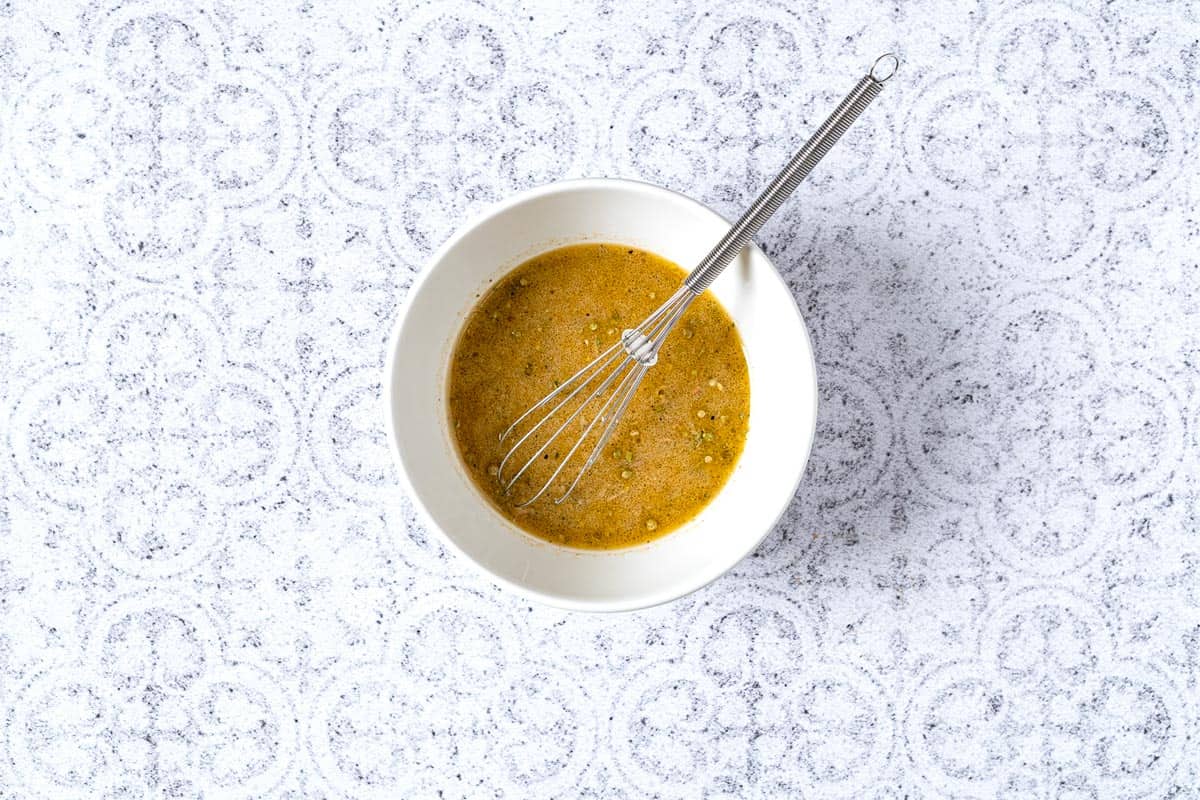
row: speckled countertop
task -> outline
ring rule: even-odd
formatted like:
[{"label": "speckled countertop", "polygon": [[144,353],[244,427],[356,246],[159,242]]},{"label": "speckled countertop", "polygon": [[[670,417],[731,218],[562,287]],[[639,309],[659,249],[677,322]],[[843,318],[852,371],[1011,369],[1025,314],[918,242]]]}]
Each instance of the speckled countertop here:
[{"label": "speckled countertop", "polygon": [[[1200,8],[1189,2],[835,2],[515,3],[56,3],[15,0],[0,14],[0,798],[713,798],[1197,798],[1200,781],[1200,537],[1197,496],[1200,202]],[[793,289],[816,342],[822,411],[809,473],[784,520],[754,556],[698,595],[649,612],[596,618],[531,606],[493,588],[433,542],[396,486],[377,403],[386,336],[413,275],[464,215],[522,188],[569,176],[634,176],[682,190],[733,216],[879,53],[897,45],[906,57],[900,77],[761,239]]]}]

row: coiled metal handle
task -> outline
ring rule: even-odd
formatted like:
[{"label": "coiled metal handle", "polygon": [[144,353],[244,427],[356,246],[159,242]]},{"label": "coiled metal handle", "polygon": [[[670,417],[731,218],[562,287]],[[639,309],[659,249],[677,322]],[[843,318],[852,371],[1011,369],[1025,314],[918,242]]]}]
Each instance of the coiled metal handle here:
[{"label": "coiled metal handle", "polygon": [[825,121],[751,205],[720,241],[686,278],[684,286],[697,295],[702,294],[741,250],[748,245],[763,225],[778,209],[882,90],[882,85],[898,70],[899,60],[894,54],[888,53],[878,58],[867,75],[862,78]]}]

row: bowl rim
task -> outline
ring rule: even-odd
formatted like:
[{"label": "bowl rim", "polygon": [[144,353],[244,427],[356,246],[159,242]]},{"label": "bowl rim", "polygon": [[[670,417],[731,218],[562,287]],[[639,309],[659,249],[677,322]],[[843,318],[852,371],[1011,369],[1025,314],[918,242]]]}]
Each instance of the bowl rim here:
[{"label": "bowl rim", "polygon": [[411,482],[392,414],[394,402],[394,368],[406,322],[415,299],[435,267],[468,234],[489,220],[521,204],[549,195],[578,191],[622,189],[656,195],[691,206],[702,212],[716,216],[727,225],[733,225],[726,217],[703,203],[681,192],[638,179],[595,177],[560,180],[521,191],[491,204],[465,219],[455,230],[425,261],[425,267],[418,272],[401,304],[389,338],[383,372],[382,408],[392,457],[403,491],[426,528],[434,533],[445,548],[471,565],[475,571],[493,583],[523,598],[568,611],[606,613],[637,611],[667,604],[705,588],[727,574],[752,553],[775,529],[795,497],[811,456],[819,413],[819,397],[815,356],[809,331],[793,294],[769,257],[753,241],[751,245],[770,267],[770,275],[791,300],[790,304],[799,324],[800,336],[810,359],[797,367],[808,370],[807,378],[812,392],[813,413],[804,452],[791,491],[775,513],[772,521],[736,558],[713,574],[661,594],[636,596],[614,600],[584,600],[535,590],[499,575],[469,555],[435,520]]}]

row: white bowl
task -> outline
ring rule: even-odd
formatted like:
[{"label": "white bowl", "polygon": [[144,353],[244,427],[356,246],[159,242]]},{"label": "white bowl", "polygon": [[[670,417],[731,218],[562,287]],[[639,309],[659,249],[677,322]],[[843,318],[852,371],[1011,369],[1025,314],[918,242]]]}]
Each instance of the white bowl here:
[{"label": "white bowl", "polygon": [[685,196],[647,184],[624,180],[591,179],[561,182],[526,192],[500,203],[462,228],[439,249],[413,286],[393,332],[384,379],[387,421],[401,477],[432,530],[498,583],[532,599],[568,609],[594,611],[631,610],[670,601],[706,585],[739,562],[765,537],[793,497],[807,460],[814,433],[817,401],[815,367],[808,335],[788,288],[757,246],[746,250],[710,287],[740,328],[751,379],[750,426],[744,451],[727,485],[693,521],[652,543],[615,551],[584,551],[551,544],[521,531],[487,503],[461,466],[449,430],[445,395],[450,354],[466,315],[491,282],[532,255],[572,242],[610,241],[646,249],[691,269],[730,227],[718,214]]}]

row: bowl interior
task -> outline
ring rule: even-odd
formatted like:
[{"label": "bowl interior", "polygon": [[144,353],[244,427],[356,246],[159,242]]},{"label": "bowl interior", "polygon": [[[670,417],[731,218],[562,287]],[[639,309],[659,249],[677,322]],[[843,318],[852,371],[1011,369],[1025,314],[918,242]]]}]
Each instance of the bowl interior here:
[{"label": "bowl interior", "polygon": [[815,370],[808,336],[788,289],[759,249],[747,249],[711,287],[740,328],[751,380],[751,417],[745,449],[727,485],[692,522],[653,543],[618,551],[579,551],[545,543],[510,524],[480,495],[459,463],[450,434],[445,407],[446,374],[452,348],[465,317],[489,283],[530,256],[561,245],[584,241],[613,241],[658,253],[688,269],[702,257],[728,228],[728,223],[701,205],[673,192],[630,181],[592,180],[560,183],[513,198],[464,228],[438,252],[411,292],[394,334],[385,381],[386,412],[400,471],[428,522],[456,549],[502,584],[549,604],[584,610],[622,610],[649,606],[675,598],[709,583],[748,554],[769,531],[793,495],[810,451],[816,412]]}]

